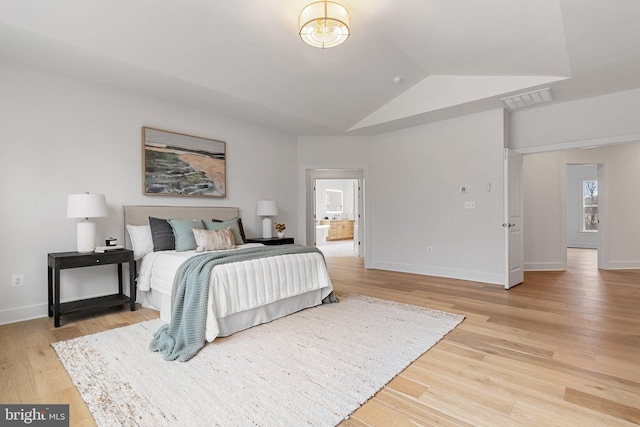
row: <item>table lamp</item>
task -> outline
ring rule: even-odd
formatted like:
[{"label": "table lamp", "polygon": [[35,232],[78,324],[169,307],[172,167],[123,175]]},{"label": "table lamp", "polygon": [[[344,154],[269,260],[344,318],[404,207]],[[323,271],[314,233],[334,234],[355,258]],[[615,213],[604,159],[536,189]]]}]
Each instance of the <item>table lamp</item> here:
[{"label": "table lamp", "polygon": [[87,253],[95,251],[96,241],[96,224],[88,219],[91,218],[108,216],[108,212],[105,195],[93,194],[86,193],[84,194],[72,194],[68,195],[67,213],[67,218],[84,218],[77,223],[77,251],[80,253]]},{"label": "table lamp", "polygon": [[262,238],[272,238],[272,229],[273,223],[271,217],[278,215],[278,211],[276,202],[272,200],[262,200],[258,202],[257,209],[257,216],[263,216],[263,231]]}]

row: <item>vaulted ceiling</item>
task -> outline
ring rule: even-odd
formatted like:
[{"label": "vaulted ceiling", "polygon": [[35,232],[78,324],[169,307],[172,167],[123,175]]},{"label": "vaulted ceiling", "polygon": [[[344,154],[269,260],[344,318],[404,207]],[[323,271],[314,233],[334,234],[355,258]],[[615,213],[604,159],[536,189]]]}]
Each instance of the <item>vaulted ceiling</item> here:
[{"label": "vaulted ceiling", "polygon": [[[306,46],[297,35],[297,15],[310,0],[0,0],[0,57],[190,106],[232,118],[301,135],[372,134],[503,106],[500,101],[504,96],[552,86],[557,103],[640,87],[640,1],[632,0],[341,0],[352,16],[352,36],[340,47],[322,50]],[[402,76],[402,84],[392,82],[395,76]]]}]

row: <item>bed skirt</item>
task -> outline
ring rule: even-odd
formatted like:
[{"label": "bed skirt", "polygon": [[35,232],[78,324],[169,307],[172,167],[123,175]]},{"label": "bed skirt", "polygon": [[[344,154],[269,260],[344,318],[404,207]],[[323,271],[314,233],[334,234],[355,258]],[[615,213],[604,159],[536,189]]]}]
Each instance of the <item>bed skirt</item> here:
[{"label": "bed skirt", "polygon": [[[317,289],[298,295],[290,297],[268,304],[248,310],[243,311],[221,318],[217,319],[218,325],[220,332],[217,336],[226,336],[232,335],[234,333],[293,313],[322,303],[322,289]],[[171,319],[171,296],[152,289],[148,291],[138,291],[138,296],[137,300],[143,307],[152,309],[160,312],[160,318],[165,322],[169,323]],[[217,337],[215,336],[210,336],[207,332],[206,338],[209,343]]]}]

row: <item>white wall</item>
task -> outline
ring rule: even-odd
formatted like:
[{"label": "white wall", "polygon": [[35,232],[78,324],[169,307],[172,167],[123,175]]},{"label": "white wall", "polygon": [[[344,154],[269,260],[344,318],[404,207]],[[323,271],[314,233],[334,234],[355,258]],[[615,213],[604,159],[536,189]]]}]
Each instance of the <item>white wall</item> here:
[{"label": "white wall", "polygon": [[[380,135],[373,137],[370,189],[371,193],[369,220],[373,234],[371,244],[371,267],[503,284],[504,273],[503,184],[503,110],[495,110]],[[465,201],[475,201],[476,209],[468,210],[463,208]],[[466,194],[460,193],[459,188],[464,185],[469,186],[472,192]],[[427,246],[433,246],[433,254],[427,254]],[[490,183],[492,192],[486,191]]]},{"label": "white wall", "polygon": [[512,113],[510,123],[510,147],[524,153],[547,151],[548,149],[570,148],[618,143],[640,141],[640,88],[576,101],[543,106]]},{"label": "white wall", "polygon": [[[3,207],[0,214],[3,235],[0,269],[0,324],[46,315],[47,287],[47,253],[75,250],[75,220],[66,218],[66,199],[68,194],[87,191],[106,194],[110,217],[96,219],[99,242],[112,235],[123,241],[122,206],[128,204],[233,206],[240,207],[248,236],[260,236],[260,219],[255,216],[256,200],[268,198],[277,200],[280,214],[275,220],[286,223],[293,234],[297,228],[296,181],[296,138],[290,135],[209,114],[204,112],[90,83],[14,63],[0,62],[0,142],[2,149],[0,168]],[[227,198],[221,199],[149,196],[142,195],[141,170],[141,126],[148,126],[227,141]],[[62,300],[112,293],[116,285],[115,265],[62,271]],[[14,274],[24,274],[24,287],[10,287],[10,277]]]},{"label": "white wall", "polygon": [[597,180],[597,165],[573,164],[567,165],[567,180],[567,247],[574,248],[590,248],[595,249],[598,245],[598,236],[597,231],[583,231],[584,220],[583,209],[583,182],[589,180]]},{"label": "white wall", "polygon": [[[504,117],[502,109],[439,122],[371,137],[338,138],[300,137],[298,147],[299,176],[304,177],[304,168],[365,168],[365,204],[367,223],[365,265],[369,267],[481,281],[502,284],[504,275],[503,187],[502,177],[504,136]],[[464,201],[476,201],[476,210],[463,210]],[[464,195],[458,192],[461,185],[471,186],[471,193]],[[302,201],[305,197],[305,186],[299,186],[299,196]],[[299,223],[304,222],[304,212],[300,209]],[[433,246],[433,254],[427,254],[427,246]],[[490,182],[492,191],[486,191]]]},{"label": "white wall", "polygon": [[640,268],[640,226],[638,226],[638,213],[640,209],[640,199],[637,195],[637,184],[640,180],[640,143],[630,143],[585,150],[576,149],[525,155],[523,166],[524,210],[524,252],[525,266],[526,270],[566,269],[566,200],[567,164],[587,163],[592,164],[603,164],[602,176],[598,175],[599,183],[599,195],[607,216],[601,216],[601,227],[605,226],[609,229],[603,246],[604,268]]}]

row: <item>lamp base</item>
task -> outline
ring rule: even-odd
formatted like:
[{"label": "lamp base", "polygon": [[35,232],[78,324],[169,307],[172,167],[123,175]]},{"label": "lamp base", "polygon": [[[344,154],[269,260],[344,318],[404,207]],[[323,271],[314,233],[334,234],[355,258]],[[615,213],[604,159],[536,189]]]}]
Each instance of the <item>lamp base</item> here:
[{"label": "lamp base", "polygon": [[83,220],[77,223],[77,251],[80,253],[87,253],[94,252],[95,248],[96,236],[96,225],[94,222],[87,220]]},{"label": "lamp base", "polygon": [[262,222],[263,226],[263,232],[262,237],[266,239],[267,238],[272,238],[272,229],[273,223],[271,218],[269,217],[264,217]]}]

